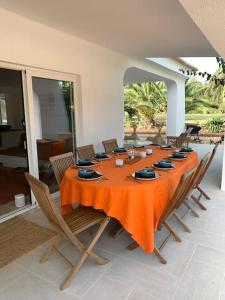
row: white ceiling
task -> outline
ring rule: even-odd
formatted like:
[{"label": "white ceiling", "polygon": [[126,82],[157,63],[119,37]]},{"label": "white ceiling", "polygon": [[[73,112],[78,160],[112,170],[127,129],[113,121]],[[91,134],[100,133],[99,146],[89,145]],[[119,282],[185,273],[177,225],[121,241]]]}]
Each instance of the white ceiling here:
[{"label": "white ceiling", "polygon": [[143,57],[168,57],[217,56],[216,52],[194,23],[180,4],[178,0],[71,0],[4,0],[0,0],[0,7],[1,7],[41,23],[93,42],[107,48],[115,50],[128,55]]}]

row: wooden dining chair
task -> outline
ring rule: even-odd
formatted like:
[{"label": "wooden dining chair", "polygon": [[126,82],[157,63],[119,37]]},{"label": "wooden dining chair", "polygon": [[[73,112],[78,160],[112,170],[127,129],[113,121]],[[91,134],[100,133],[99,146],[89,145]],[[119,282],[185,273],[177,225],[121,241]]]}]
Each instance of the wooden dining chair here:
[{"label": "wooden dining chair", "polygon": [[[40,263],[46,262],[51,254],[54,250],[63,257],[66,262],[71,266],[71,270],[59,288],[62,290],[69,286],[69,285],[84,263],[89,258],[99,265],[106,264],[109,260],[96,255],[92,250],[94,246],[100,237],[110,220],[105,214],[90,207],[85,207],[81,206],[75,210],[63,216],[60,213],[55,206],[47,185],[37,179],[28,173],[25,173],[26,178],[35,197],[41,209],[49,221],[54,227],[56,232],[56,236],[52,240],[47,250],[41,258]],[[67,240],[81,253],[78,260],[74,262],[71,262],[58,247],[62,240]],[[91,241],[87,244],[83,243],[77,237],[76,235],[97,224],[99,224]]]},{"label": "wooden dining chair", "polygon": [[186,136],[182,136],[182,135],[177,137],[175,136],[167,136],[167,144],[171,144],[175,146],[177,148],[189,147],[190,139],[190,137]]},{"label": "wooden dining chair", "polygon": [[74,156],[72,152],[68,152],[70,153],[66,153],[59,155],[50,157],[49,160],[53,169],[53,171],[59,187],[63,177],[66,170],[67,169],[75,165],[75,161]]},{"label": "wooden dining chair", "polygon": [[[187,213],[191,212],[193,216],[198,217],[199,217],[198,213],[196,211],[191,205],[189,202],[189,200],[192,195],[195,188],[196,182],[198,181],[199,175],[200,177],[209,159],[210,153],[207,153],[201,160],[194,174],[190,183],[190,187],[187,189],[189,190],[186,196],[186,197],[182,203],[177,203],[177,204],[176,208],[178,209],[181,205],[181,204],[185,205],[188,209],[188,211],[181,217],[184,218],[187,214]],[[177,215],[177,212],[174,212],[174,215],[177,220],[182,224],[183,221],[180,219],[182,218]],[[183,223],[183,226],[186,231],[191,232],[187,225]]]},{"label": "wooden dining chair", "polygon": [[110,140],[106,140],[102,141],[103,147],[104,145],[105,152],[109,154],[112,153],[113,150],[118,147],[118,144],[116,139],[108,139]]},{"label": "wooden dining chair", "polygon": [[200,201],[203,195],[207,200],[209,200],[211,199],[206,193],[200,186],[200,185],[206,174],[214,158],[218,148],[220,142],[217,142],[214,147],[208,160],[206,165],[201,174],[198,178],[197,182],[196,180],[195,189],[196,189],[200,192],[199,193],[198,197],[196,197],[192,195],[192,199],[204,210],[206,210],[206,208]]},{"label": "wooden dining chair", "polygon": [[76,148],[77,153],[80,159],[93,159],[95,156],[94,146],[91,144],[89,145],[87,145],[79,147]]},{"label": "wooden dining chair", "polygon": [[[195,167],[193,167],[187,171],[182,175],[178,185],[170,200],[164,210],[160,218],[158,225],[158,229],[163,227],[161,226],[163,226],[169,231],[169,235],[163,242],[159,249],[156,247],[154,247],[153,253],[157,256],[160,262],[164,264],[167,263],[166,259],[164,258],[160,252],[160,248],[162,248],[162,245],[163,247],[171,234],[177,242],[182,242],[181,238],[179,236],[176,232],[168,222],[168,220],[173,214],[176,209],[178,203],[182,203],[186,197],[189,191],[190,187],[190,183],[192,179],[193,175],[195,171]],[[127,246],[128,251],[129,250],[133,250],[138,247],[138,243],[134,242]]]}]

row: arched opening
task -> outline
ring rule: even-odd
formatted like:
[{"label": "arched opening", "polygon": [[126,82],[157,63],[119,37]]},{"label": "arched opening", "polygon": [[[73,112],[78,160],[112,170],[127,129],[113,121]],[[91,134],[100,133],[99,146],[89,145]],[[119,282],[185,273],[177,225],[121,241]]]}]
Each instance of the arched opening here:
[{"label": "arched opening", "polygon": [[124,130],[125,140],[149,140],[153,142],[157,139],[161,139],[161,141],[165,139],[167,124],[167,102],[168,94],[167,89],[168,79],[153,73],[134,67],[130,67],[125,72],[123,81],[124,87]]}]

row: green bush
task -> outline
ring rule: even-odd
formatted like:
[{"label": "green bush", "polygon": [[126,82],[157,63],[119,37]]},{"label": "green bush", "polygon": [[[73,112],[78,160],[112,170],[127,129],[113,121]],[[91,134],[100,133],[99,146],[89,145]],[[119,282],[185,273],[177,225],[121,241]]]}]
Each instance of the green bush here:
[{"label": "green bush", "polygon": [[217,116],[212,118],[205,124],[205,128],[210,132],[214,133],[222,131],[222,126],[224,122],[225,121],[223,117],[221,117]]}]

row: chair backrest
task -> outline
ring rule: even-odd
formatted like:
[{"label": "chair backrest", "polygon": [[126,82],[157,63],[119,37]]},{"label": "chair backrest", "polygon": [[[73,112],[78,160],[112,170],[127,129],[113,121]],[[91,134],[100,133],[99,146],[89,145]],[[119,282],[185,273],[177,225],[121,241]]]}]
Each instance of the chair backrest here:
[{"label": "chair backrest", "polygon": [[102,143],[104,147],[106,153],[112,153],[113,150],[118,147],[117,139],[110,139],[108,140],[102,141]]},{"label": "chair backrest", "polygon": [[198,184],[200,184],[200,183],[203,179],[207,171],[210,166],[215,155],[219,145],[219,142],[217,142],[214,147],[209,158],[205,167],[200,177],[199,178]]},{"label": "chair backrest", "polygon": [[167,217],[171,214],[174,209],[184,201],[190,189],[190,184],[195,171],[195,167],[192,167],[192,168],[185,172],[181,177],[178,185],[170,200],[161,217],[160,218],[159,226],[163,221],[167,219]]},{"label": "chair backrest", "polygon": [[172,144],[176,147],[178,148],[189,147],[190,138],[187,136],[183,135],[178,137],[172,136],[167,136],[167,144]]},{"label": "chair backrest", "polygon": [[190,128],[186,128],[188,129],[184,132],[179,135],[181,136],[189,136],[193,129],[193,127],[188,127]]},{"label": "chair backrest", "polygon": [[75,161],[74,156],[72,152],[68,152],[70,153],[66,153],[59,155],[50,157],[49,160],[53,169],[58,185],[59,187],[65,172],[66,170],[67,169],[75,165]]},{"label": "chair backrest", "polygon": [[210,153],[207,153],[201,160],[192,179],[190,189],[188,194],[187,196],[188,198],[189,194],[191,194],[196,185],[199,183],[200,178],[201,178],[204,171],[207,165],[210,158]]},{"label": "chair backrest", "polygon": [[91,144],[92,145],[87,145],[79,147],[76,148],[77,153],[80,159],[93,159],[95,157],[95,153],[93,145]]},{"label": "chair backrest", "polygon": [[47,185],[28,173],[26,171],[25,176],[36,199],[41,209],[47,218],[49,222],[53,225],[56,230],[63,235],[65,234],[69,237],[73,236],[73,235],[60,213],[55,206],[52,198],[50,194],[49,189]]}]

